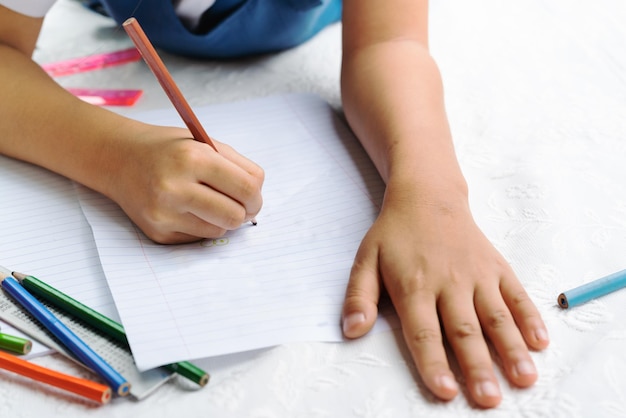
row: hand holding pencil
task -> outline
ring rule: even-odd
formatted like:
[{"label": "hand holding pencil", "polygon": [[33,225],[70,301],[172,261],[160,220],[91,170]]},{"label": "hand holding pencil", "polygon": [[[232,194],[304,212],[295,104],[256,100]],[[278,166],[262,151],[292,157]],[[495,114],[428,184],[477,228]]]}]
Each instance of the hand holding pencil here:
[{"label": "hand holding pencil", "polygon": [[[113,199],[148,237],[159,243],[168,244],[190,242],[205,238],[216,238],[222,236],[226,231],[236,229],[246,222],[254,220],[263,205],[261,191],[265,175],[261,167],[238,153],[231,147],[214,140],[208,136],[178,89],[158,56],[145,36],[131,37],[164,88],[188,129],[144,124],[132,120],[120,128],[123,134],[132,131],[131,138],[123,138],[115,143],[116,151],[111,153],[108,172],[114,173],[103,193]],[[124,26],[129,33],[143,33],[134,19]]]},{"label": "hand holding pencil", "polygon": [[122,144],[115,156],[124,161],[115,161],[110,182],[112,186],[107,195],[119,205],[129,217],[150,239],[163,244],[171,244],[191,242],[206,238],[218,238],[227,231],[237,229],[257,215],[262,205],[261,187],[263,180],[263,169],[227,145],[217,143],[219,154],[207,145],[190,139],[189,131],[183,128],[149,126],[132,140]]}]

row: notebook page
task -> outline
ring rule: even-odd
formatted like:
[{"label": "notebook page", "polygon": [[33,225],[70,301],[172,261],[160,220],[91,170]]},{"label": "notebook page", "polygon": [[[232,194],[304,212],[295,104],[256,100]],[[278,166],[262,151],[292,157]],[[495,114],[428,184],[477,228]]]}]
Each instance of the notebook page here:
[{"label": "notebook page", "polygon": [[[173,373],[163,368],[157,368],[145,371],[139,372],[134,363],[134,359],[128,348],[118,343],[99,331],[59,309],[42,301],[45,306],[66,326],[71,330],[88,345],[131,384],[130,393],[135,399],[140,400],[151,394],[170,379]],[[88,369],[69,351],[44,327],[31,315],[27,312],[12,298],[0,291],[0,318],[13,325],[34,342],[41,342],[36,346],[41,347],[47,346],[71,360]],[[100,380],[99,376],[94,376],[95,379]]]},{"label": "notebook page", "polygon": [[[10,270],[22,272],[45,278],[49,284],[116,318],[117,313],[101,269],[93,237],[75,195],[74,187],[71,181],[41,168],[5,157],[0,155],[0,193],[2,197],[0,208],[0,265]],[[33,345],[32,355],[49,352],[49,349],[35,340]],[[0,304],[9,297],[0,292]],[[9,324],[4,321],[1,329],[9,331]]]},{"label": "notebook page", "polygon": [[36,276],[53,286],[112,318],[119,318],[102,271],[90,227],[83,214],[75,193],[73,182],[44,169],[23,162],[0,156],[0,192],[2,196],[2,203],[0,207],[0,232],[2,236],[0,243],[0,264],[8,269]]},{"label": "notebook page", "polygon": [[[0,191],[3,197],[3,203],[0,207],[0,228],[3,238],[0,242],[0,266],[10,270],[34,275],[54,287],[111,318],[119,320],[112,298],[102,271],[91,229],[84,216],[76,196],[73,182],[44,169],[22,162],[0,156]],[[114,367],[133,383],[131,393],[139,399],[145,397],[168,380],[171,373],[162,370],[138,371],[131,356],[95,332],[77,323],[61,313],[57,312],[69,326],[91,345],[107,361],[117,360]],[[6,294],[0,290],[0,316],[3,332],[11,333],[9,324],[13,325],[33,341],[33,349],[28,357],[48,353],[50,348],[60,348],[47,335],[47,331]]]},{"label": "notebook page", "polygon": [[[349,273],[358,245],[379,211],[384,185],[358,142],[329,106],[319,98],[307,95],[287,95],[194,109],[197,115],[211,135],[226,142],[265,168],[264,205],[256,226],[247,224],[221,238],[183,245],[158,245],[146,238],[114,203],[83,187],[78,196],[93,230],[104,271],[131,345],[138,368],[143,369],[174,361],[226,354],[300,340],[341,341],[340,314]],[[140,119],[161,124],[183,126],[173,108],[139,115]]]}]

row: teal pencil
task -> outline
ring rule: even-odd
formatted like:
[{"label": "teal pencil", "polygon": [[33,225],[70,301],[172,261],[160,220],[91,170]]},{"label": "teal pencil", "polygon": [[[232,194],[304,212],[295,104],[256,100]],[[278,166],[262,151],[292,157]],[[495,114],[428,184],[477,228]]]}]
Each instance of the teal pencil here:
[{"label": "teal pencil", "polygon": [[[35,277],[12,271],[12,275],[20,284],[34,295],[56,307],[63,310],[97,329],[106,335],[128,347],[128,341],[123,326],[119,323],[113,320],[56,289]],[[191,363],[186,361],[165,365],[165,368],[186,378],[201,386],[205,386],[209,380],[209,374]]]},{"label": "teal pencil", "polygon": [[560,294],[557,299],[557,303],[561,308],[566,309],[576,306],[626,287],[626,269],[625,269],[569,290]]}]

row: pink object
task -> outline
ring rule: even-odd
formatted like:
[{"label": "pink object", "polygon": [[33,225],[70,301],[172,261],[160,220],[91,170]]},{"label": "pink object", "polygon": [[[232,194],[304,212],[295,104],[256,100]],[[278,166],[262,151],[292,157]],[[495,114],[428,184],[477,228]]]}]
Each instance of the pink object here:
[{"label": "pink object", "polygon": [[81,88],[66,88],[70,93],[91,104],[102,106],[132,106],[138,99],[144,91],[140,90],[99,89]]},{"label": "pink object", "polygon": [[42,67],[50,76],[55,77],[74,74],[132,62],[137,61],[141,59],[141,55],[136,48],[131,48],[114,52],[98,54],[53,63],[43,64]]}]

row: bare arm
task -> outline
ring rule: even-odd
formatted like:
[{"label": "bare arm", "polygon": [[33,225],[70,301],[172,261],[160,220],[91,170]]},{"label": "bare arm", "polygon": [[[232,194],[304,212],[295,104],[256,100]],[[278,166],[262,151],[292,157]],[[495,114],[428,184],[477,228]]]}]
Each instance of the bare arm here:
[{"label": "bare arm", "polygon": [[459,391],[449,366],[443,344],[444,337],[448,340],[459,362],[471,396],[480,406],[493,407],[500,402],[501,396],[484,335],[490,340],[503,360],[506,376],[516,385],[523,387],[533,384],[537,375],[526,344],[539,350],[549,344],[545,327],[536,308],[505,261],[477,227],[469,210],[467,186],[456,158],[444,105],[442,81],[437,67],[428,50],[428,13],[426,0],[392,0],[384,2],[345,0],[343,22],[342,98],[346,117],[387,184],[386,192],[381,213],[361,244],[352,270],[344,307],[344,333],[350,337],[358,337],[370,330],[377,314],[376,305],[383,285],[387,289],[401,320],[404,337],[421,377],[433,393],[443,399],[452,399]]},{"label": "bare arm", "polygon": [[[4,134],[0,146],[0,152],[6,155],[24,160],[50,169],[74,179],[80,179],[86,184],[99,190],[104,190],[98,183],[98,174],[102,164],[85,157],[102,155],[89,149],[98,146],[99,141],[94,136],[111,137],[116,135],[109,130],[117,125],[108,124],[113,119],[121,119],[104,110],[86,104],[70,95],[50,78],[30,58],[36,42],[43,19],[30,18],[1,7],[0,20],[0,78],[9,81],[0,85],[0,94],[4,103],[3,110],[0,114],[0,125]],[[65,149],[72,152],[58,152]]]},{"label": "bare arm", "polygon": [[147,235],[157,241],[166,243],[189,241],[204,237],[216,237],[250,219],[261,209],[261,190],[263,171],[256,165],[221,143],[219,155],[204,144],[192,140],[189,132],[185,129],[161,127],[144,124],[81,101],[62,89],[30,58],[43,20],[24,16],[0,6],[0,96],[0,131],[4,132],[0,140],[0,153],[47,168],[105,194],[117,202]]}]

